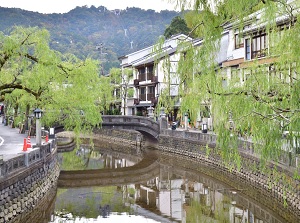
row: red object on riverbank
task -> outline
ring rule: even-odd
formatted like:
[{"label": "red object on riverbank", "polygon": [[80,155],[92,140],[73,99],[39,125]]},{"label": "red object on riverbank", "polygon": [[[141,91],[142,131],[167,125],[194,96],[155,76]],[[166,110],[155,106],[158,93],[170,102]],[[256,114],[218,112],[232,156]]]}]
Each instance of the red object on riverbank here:
[{"label": "red object on riverbank", "polygon": [[30,138],[30,136],[28,136],[27,139],[27,148],[32,148]]},{"label": "red object on riverbank", "polygon": [[24,138],[23,149],[23,151],[27,151],[27,140],[28,139]]}]

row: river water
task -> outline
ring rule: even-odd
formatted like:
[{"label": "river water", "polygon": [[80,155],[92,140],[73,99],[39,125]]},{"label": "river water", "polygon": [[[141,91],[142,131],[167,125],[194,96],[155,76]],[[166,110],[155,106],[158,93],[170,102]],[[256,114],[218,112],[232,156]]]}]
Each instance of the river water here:
[{"label": "river water", "polygon": [[[231,188],[217,179],[212,178],[199,170],[196,163],[191,162],[187,165],[182,165],[182,160],[169,154],[150,151],[137,153],[133,155],[105,150],[81,147],[80,149],[61,155],[62,169],[67,170],[100,170],[99,177],[107,184],[96,185],[95,177],[91,177],[89,187],[81,180],[71,179],[72,186],[58,186],[55,203],[52,208],[50,219],[42,222],[56,223],[61,222],[67,223],[72,222],[84,223],[93,222],[114,222],[129,223],[176,222],[205,223],[203,222],[242,223],[287,223],[282,217],[277,216],[275,212],[261,205],[254,199],[243,194],[247,188]],[[106,170],[111,177],[103,177]],[[136,165],[148,161],[147,165]],[[154,157],[149,160],[145,161],[145,157]]]}]

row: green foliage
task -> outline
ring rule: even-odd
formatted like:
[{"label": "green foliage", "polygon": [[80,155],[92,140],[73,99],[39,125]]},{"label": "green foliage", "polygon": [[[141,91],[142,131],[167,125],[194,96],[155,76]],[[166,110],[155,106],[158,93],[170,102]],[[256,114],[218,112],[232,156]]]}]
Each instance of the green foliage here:
[{"label": "green foliage", "polygon": [[134,95],[134,89],[133,88],[129,88],[128,91],[128,98],[132,98]]},{"label": "green foliage", "polygon": [[29,105],[31,111],[38,107],[44,111],[44,115],[42,121],[46,126],[50,126],[55,123],[59,123],[64,125],[67,130],[71,128],[77,133],[90,130],[92,126],[99,124],[101,120],[99,106],[96,104],[97,100],[107,94],[107,88],[98,76],[98,66],[97,62],[89,58],[82,60],[70,54],[63,55],[49,48],[49,33],[46,29],[14,27],[7,36],[0,32],[1,39],[0,52],[0,73],[1,77],[0,84],[0,92],[7,107],[13,107],[18,106],[18,111],[22,114]]},{"label": "green foliage", "polygon": [[62,170],[80,170],[85,169],[84,160],[83,161],[82,157],[76,155],[76,150],[74,149],[73,151],[65,153],[63,153],[62,158],[63,161],[61,167]]},{"label": "green foliage", "polygon": [[[7,30],[16,25],[26,27],[36,27],[48,29],[51,35],[49,43],[51,48],[64,54],[67,53],[73,54],[77,57],[83,60],[88,57],[90,57],[96,60],[105,59],[103,63],[104,73],[107,74],[112,67],[119,67],[119,62],[118,57],[149,46],[155,42],[158,36],[162,35],[166,27],[174,17],[181,13],[166,10],[159,12],[152,10],[144,10],[137,8],[128,8],[125,10],[121,10],[119,14],[109,10],[102,6],[96,8],[95,6],[88,7],[84,6],[82,7],[77,7],[69,12],[61,14],[43,14],[17,9],[0,7],[0,31],[7,33]],[[106,55],[100,55],[100,51],[95,48],[100,42],[103,43],[103,52]],[[131,48],[131,41],[134,42]]]},{"label": "green foliage", "polygon": [[164,33],[164,35],[166,38],[170,38],[173,35],[180,34],[184,34],[188,35],[190,31],[190,29],[188,28],[186,23],[184,19],[179,16],[177,16],[173,18],[170,25],[167,27]]},{"label": "green foliage", "polygon": [[[181,54],[178,66],[177,74],[180,80],[181,114],[189,110],[192,119],[196,118],[203,105],[211,105],[211,113],[214,123],[213,129],[218,135],[218,147],[222,150],[221,155],[231,168],[238,168],[242,165],[237,148],[236,140],[239,135],[252,140],[255,144],[254,150],[261,158],[262,162],[260,169],[264,167],[270,159],[278,161],[283,152],[282,147],[283,143],[282,136],[283,131],[291,131],[298,132],[300,128],[299,93],[300,54],[299,41],[300,25],[295,19],[299,16],[296,9],[299,8],[299,1],[295,1],[293,5],[287,5],[285,1],[278,1],[268,0],[264,1],[250,0],[241,0],[237,5],[236,0],[212,1],[208,4],[206,0],[191,1],[177,0],[180,5],[195,9],[184,15],[187,25],[197,37],[203,38],[201,45],[196,47],[189,43],[183,43],[178,50]],[[261,10],[261,23],[266,25],[264,31],[268,36],[268,42],[269,46],[266,59],[272,62],[263,62],[257,59],[243,64],[245,68],[240,68],[237,73],[229,78],[226,68],[220,68],[219,64],[215,63],[217,54],[220,49],[220,41],[225,24],[231,24],[241,31],[249,20],[248,16],[256,10]],[[290,21],[283,27],[277,29],[275,19],[283,15]],[[226,87],[223,85],[226,80]],[[231,124],[228,123],[231,118]]]},{"label": "green foliage", "polygon": [[110,75],[111,83],[116,84],[121,84],[122,78],[121,74],[121,70],[117,68],[111,68],[109,73]]},{"label": "green foliage", "polygon": [[[186,222],[189,223],[201,222],[202,223],[212,223],[217,222],[228,223],[230,222],[229,215],[228,211],[225,210],[224,206],[229,198],[225,196],[224,195],[224,200],[216,203],[213,211],[210,206],[206,206],[204,202],[200,199],[200,202],[195,200],[195,199],[192,200],[190,205],[186,208],[187,212],[186,217],[187,215],[187,219]],[[208,196],[206,195],[201,195],[204,196]]]}]

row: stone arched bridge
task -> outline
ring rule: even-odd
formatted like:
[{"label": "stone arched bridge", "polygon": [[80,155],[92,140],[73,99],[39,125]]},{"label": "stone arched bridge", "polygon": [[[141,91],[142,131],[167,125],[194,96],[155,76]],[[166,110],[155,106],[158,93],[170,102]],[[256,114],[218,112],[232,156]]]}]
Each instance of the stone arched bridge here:
[{"label": "stone arched bridge", "polygon": [[159,136],[160,132],[160,128],[161,129],[167,128],[167,124],[166,119],[160,119],[156,121],[152,118],[145,117],[139,116],[133,116],[113,115],[103,115],[102,118],[102,128],[107,129],[126,129],[135,130],[141,132],[144,136],[145,137],[150,140],[157,140]]},{"label": "stone arched bridge", "polygon": [[[133,116],[113,115],[102,115],[102,123],[100,124],[100,128],[107,129],[122,129],[135,130],[139,132],[149,141],[157,141],[160,133],[161,129],[167,129],[167,120],[164,118],[160,118],[156,121],[152,118],[140,116]],[[56,133],[64,131],[64,127],[62,126],[56,126],[54,131],[56,135]]]}]

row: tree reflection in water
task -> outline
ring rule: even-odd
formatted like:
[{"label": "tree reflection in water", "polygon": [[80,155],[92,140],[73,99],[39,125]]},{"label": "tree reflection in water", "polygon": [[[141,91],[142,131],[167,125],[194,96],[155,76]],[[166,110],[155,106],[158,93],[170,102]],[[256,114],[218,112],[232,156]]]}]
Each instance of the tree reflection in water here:
[{"label": "tree reflection in water", "polygon": [[[132,215],[131,222],[134,222],[134,217],[142,217],[138,222],[148,222],[152,219],[156,222],[179,222],[202,223],[206,222],[239,223],[263,223],[272,222],[285,223],[286,221],[278,216],[272,211],[260,205],[242,194],[243,189],[230,188],[219,181],[199,172],[195,167],[195,163],[191,163],[191,167],[185,169],[176,158],[162,153],[156,153],[158,159],[154,161],[159,165],[160,170],[158,176],[149,178],[147,181],[141,183],[103,187],[93,187],[58,189],[54,218],[52,222],[59,222],[59,219],[65,219],[64,216],[68,216],[77,222],[90,222],[86,219],[91,219],[95,222],[102,222],[106,217],[111,223],[115,216],[121,217],[123,223]],[[107,151],[95,150],[88,156],[89,164],[82,166],[91,168],[116,169],[135,165],[141,159],[138,155],[134,156],[126,154],[116,153],[111,153]],[[63,157],[63,161],[72,159]]]}]

